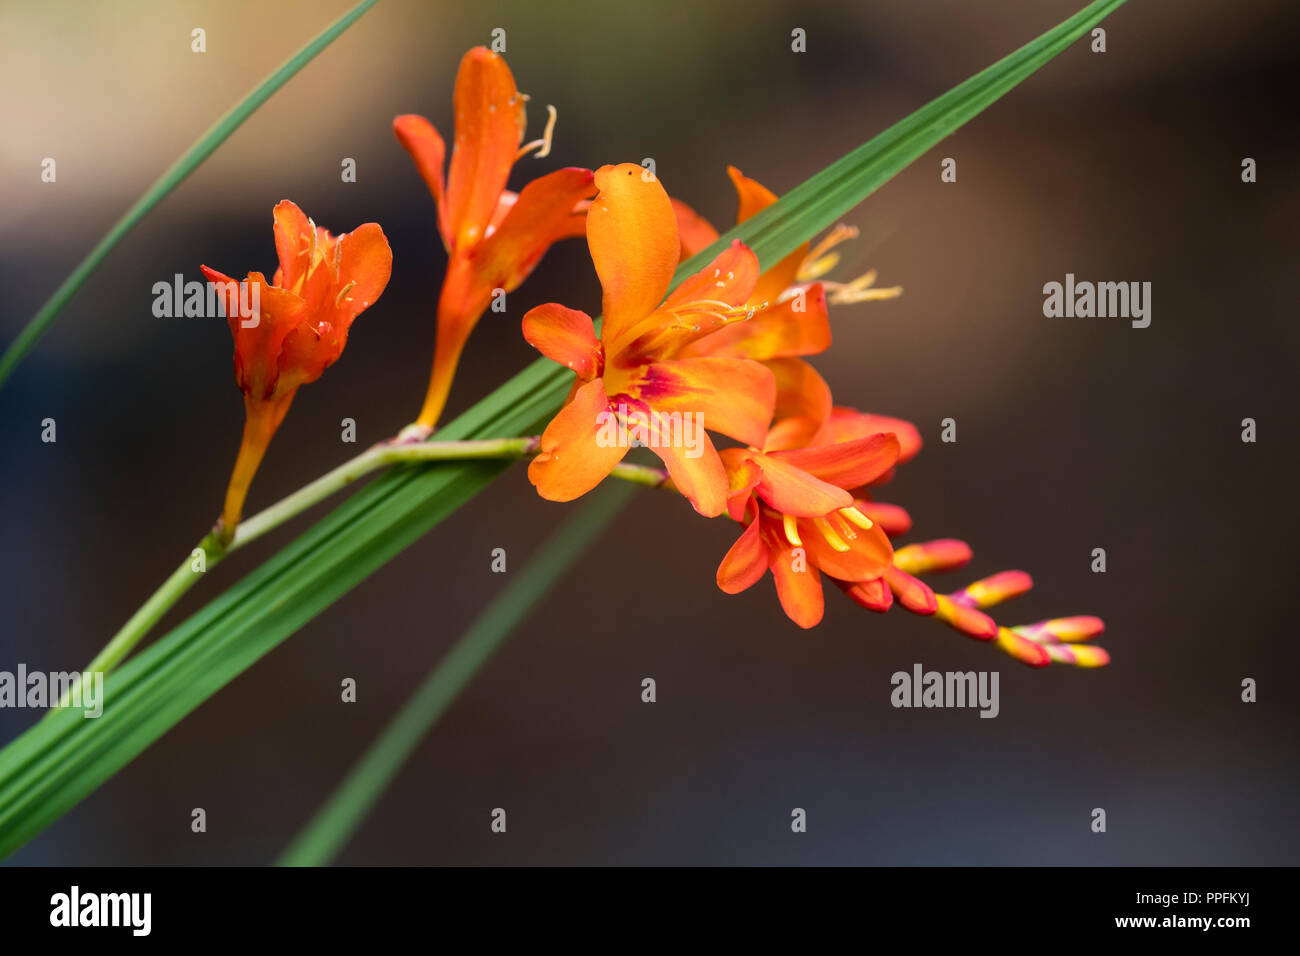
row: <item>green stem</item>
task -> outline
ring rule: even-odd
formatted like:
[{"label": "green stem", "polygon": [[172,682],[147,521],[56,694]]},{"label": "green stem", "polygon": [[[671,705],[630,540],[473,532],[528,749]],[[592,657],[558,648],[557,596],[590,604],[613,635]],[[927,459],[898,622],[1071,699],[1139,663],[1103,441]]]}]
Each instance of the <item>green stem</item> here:
[{"label": "green stem", "polygon": [[[396,464],[454,460],[515,459],[535,453],[540,439],[534,436],[479,440],[378,444],[306,485],[265,510],[241,522],[228,545],[223,548],[214,533],[208,535],[100,651],[60,701],[60,707],[66,706],[80,686],[85,674],[108,671],[121,662],[158,621],[203,575],[231,552],[246,545],[371,472]],[[663,470],[620,462],[611,475],[631,483],[654,487],[665,486],[668,478]]]},{"label": "green stem", "polygon": [[424,442],[405,444],[381,443],[321,476],[265,510],[241,522],[225,551],[232,551],[254,540],[310,507],[373,471],[396,464],[449,460],[519,458],[534,452],[538,446],[535,436],[468,441]]}]

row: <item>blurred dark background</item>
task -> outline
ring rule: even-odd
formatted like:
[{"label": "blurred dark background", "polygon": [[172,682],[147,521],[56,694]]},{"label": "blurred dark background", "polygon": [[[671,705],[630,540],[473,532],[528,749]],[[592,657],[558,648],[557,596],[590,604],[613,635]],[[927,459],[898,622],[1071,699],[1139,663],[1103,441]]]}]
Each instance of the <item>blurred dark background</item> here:
[{"label": "blurred dark background", "polygon": [[[847,216],[864,234],[843,250],[842,279],[874,266],[902,299],[835,310],[835,348],[815,361],[843,402],[916,421],[927,444],[885,496],[912,509],[916,539],[955,535],[972,542],[977,558],[951,585],[1012,566],[1033,573],[1037,589],[997,614],[1011,624],[1074,612],[1104,616],[1109,669],[1032,671],[929,620],[864,612],[831,590],[823,626],[804,633],[782,617],[769,579],[738,598],[719,592],[713,575],[736,527],[701,521],[680,499],[644,492],[501,651],[426,740],[340,859],[345,864],[507,863],[1284,864],[1297,862],[1295,559],[1297,150],[1293,85],[1300,13],[1291,2],[1142,2],[1110,17],[1104,56],[1082,40]],[[449,138],[451,85],[460,55],[500,26],[537,135],[548,102],[560,109],[553,157],[523,162],[511,185],[556,167],[654,159],[668,189],[723,226],[735,215],[727,162],[780,192],[1077,10],[1084,0],[655,3],[422,3],[384,0],[275,96],[111,255],[0,394],[0,471],[4,489],[0,669],[81,667],[184,555],[217,514],[243,420],[224,321],[152,317],[152,284],[206,264],[233,274],[274,268],[270,207],[286,196],[334,232],[380,221],[397,256],[390,289],[357,323],[342,361],[298,398],[251,491],[255,511],[415,417],[432,353],[432,305],[444,265],[430,197],[389,130],[394,114],[424,112]],[[518,467],[224,690],[10,861],[16,863],[262,864],[273,859],[456,637],[507,582],[489,571],[491,549],[505,547],[514,570],[571,508],[539,501]],[[3,96],[0,335],[7,343],[120,213],[216,118],[349,4],[342,2],[156,2],[0,6]],[[524,310],[552,299],[597,313],[600,295],[583,242],[555,247],[534,276],[477,330],[452,395],[453,415],[535,356],[517,331]],[[913,665],[1001,672],[1001,715],[891,709],[889,675]],[[1069,271],[1081,279],[1152,281],[1153,323],[1141,331],[1118,319],[1045,319],[1041,287]],[[288,542],[323,509],[231,558],[168,617],[159,635]],[[35,715],[1,710],[0,742],[14,738]],[[340,444],[342,418],[357,419],[360,447]],[[491,808],[508,809],[508,835],[489,833]],[[1259,703],[1239,702],[1242,678],[1259,680]],[[1107,809],[1109,833],[1089,832],[1091,808]],[[791,807],[808,810],[808,833],[790,833]],[[938,442],[943,417],[958,420],[958,443]],[[943,156],[957,158],[958,182],[939,182]],[[342,678],[358,680],[358,703],[339,702]],[[57,419],[58,444],[40,443],[42,418]],[[1258,444],[1241,443],[1242,418],[1258,419]],[[191,808],[206,808],[208,833],[190,833]],[[190,29],[207,29],[207,53],[190,53]],[[1107,549],[1108,573],[1090,573],[1092,548]],[[39,181],[43,157],[57,158],[57,184]],[[1257,159],[1258,183],[1241,183],[1241,158]],[[658,681],[658,703],[640,702],[644,676]],[[792,28],[807,30],[808,53],[790,52]],[[357,160],[358,182],[340,182],[342,158]]]}]

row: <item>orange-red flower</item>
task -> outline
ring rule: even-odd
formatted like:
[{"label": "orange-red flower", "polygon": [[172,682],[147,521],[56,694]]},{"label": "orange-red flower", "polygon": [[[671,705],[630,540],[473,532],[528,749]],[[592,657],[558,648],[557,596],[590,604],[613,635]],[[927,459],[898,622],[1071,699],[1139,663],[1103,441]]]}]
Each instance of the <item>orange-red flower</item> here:
[{"label": "orange-red flower", "polygon": [[350,233],[334,236],[314,224],[294,203],[285,200],[274,208],[274,232],[279,266],[270,284],[261,272],[250,272],[245,281],[251,287],[244,301],[257,300],[258,316],[240,316],[238,283],[205,265],[201,270],[223,296],[235,347],[235,378],[244,396],[246,418],[242,441],[230,481],[218,533],[227,540],[239,522],[248,488],[272,437],[287,412],[299,386],[315,381],[343,352],[352,321],[381,295],[391,275],[392,253],[379,224],[367,223]]},{"label": "orange-red flower", "polygon": [[[853,491],[889,476],[900,455],[901,442],[893,432],[869,432],[866,426],[850,435],[840,419],[833,428],[810,431],[799,413],[784,418],[779,415],[761,448],[732,448],[721,452],[729,480],[728,512],[746,528],[718,567],[717,582],[722,590],[734,594],[749,588],[771,569],[783,610],[800,627],[811,628],[822,619],[824,605],[821,572],[845,586],[881,579],[892,566],[892,546],[883,529],[864,512]],[[796,406],[809,392],[817,393],[811,382],[825,383],[805,363],[788,358],[773,363],[784,386],[778,393],[778,402]],[[790,401],[790,382],[798,394]]]},{"label": "orange-red flower", "polygon": [[[629,451],[620,430],[636,433],[664,462],[672,481],[702,515],[713,516],[725,511],[728,479],[705,427],[751,445],[761,444],[774,410],[774,374],[758,363],[741,357],[688,354],[691,344],[731,323],[744,320],[759,272],[756,256],[739,241],[722,252],[707,268],[687,279],[665,300],[679,256],[679,236],[671,203],[659,181],[635,164],[601,167],[594,176],[599,191],[587,214],[587,241],[603,290],[603,325],[598,339],[589,315],[553,303],[533,308],[523,319],[524,337],[545,355],[576,372],[571,398],[542,434],[540,453],[529,466],[529,477],[543,497],[561,501],[574,499],[597,485]],[[666,438],[655,430],[656,421],[679,429]],[[689,443],[681,441],[681,429],[695,429]]]},{"label": "orange-red flower", "polygon": [[566,167],[531,181],[518,195],[505,189],[512,167],[519,158],[536,149],[539,157],[548,154],[554,112],[543,139],[521,146],[525,130],[525,95],[519,92],[505,60],[482,46],[465,53],[460,65],[453,95],[455,136],[449,169],[444,180],[445,143],[433,125],[421,115],[399,115],[393,123],[396,138],[412,156],[437,205],[438,228],[449,257],[437,311],[437,335],[433,368],[426,399],[416,425],[425,434],[432,430],[442,412],[466,340],[498,290],[510,293],[522,283],[554,241],[584,233],[584,205],[595,191],[591,170]]},{"label": "orange-red flower", "polygon": [[[839,262],[839,253],[832,251],[835,246],[858,235],[856,228],[838,224],[816,246],[806,243],[764,272],[755,292],[755,299],[774,307],[806,297],[821,300],[823,312],[825,307],[824,293],[828,292],[831,305],[894,298],[902,293],[901,287],[875,288],[876,272],[872,270],[846,284],[823,279]],[[674,208],[678,221],[683,259],[695,254],[718,239],[719,233],[707,220],[682,201],[673,199]],[[778,197],[757,181],[745,176],[733,165],[726,169],[738,195],[737,225],[776,202]]]},{"label": "orange-red flower", "polygon": [[881,613],[896,603],[916,614],[935,618],[969,637],[989,642],[1026,665],[1041,667],[1055,661],[1085,667],[1103,666],[1110,661],[1105,649],[1082,643],[1105,629],[1100,619],[1088,616],[1052,619],[1015,627],[1002,627],[984,610],[1030,590],[1033,581],[1023,571],[1004,571],[947,594],[938,594],[917,576],[957,569],[971,561],[971,549],[961,540],[941,539],[893,549],[891,539],[910,530],[912,520],[902,508],[872,500],[865,486],[882,484],[893,478],[894,466],[915,456],[922,443],[916,428],[904,420],[832,406],[829,388],[811,367],[799,359],[785,358],[765,363],[774,372],[778,387],[776,419],[762,448],[726,449],[721,454],[730,479],[729,513],[746,527],[717,569],[717,584],[729,594],[744,591],[771,569],[784,612],[805,629],[820,622],[824,609],[822,573],[861,606]]}]

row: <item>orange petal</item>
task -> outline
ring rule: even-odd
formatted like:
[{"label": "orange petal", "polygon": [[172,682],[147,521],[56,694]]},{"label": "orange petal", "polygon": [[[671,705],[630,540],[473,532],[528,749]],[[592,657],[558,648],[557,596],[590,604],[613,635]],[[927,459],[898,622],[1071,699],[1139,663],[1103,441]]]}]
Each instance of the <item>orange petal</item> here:
[{"label": "orange petal", "polygon": [[575,213],[575,206],[582,200],[595,194],[594,176],[590,170],[570,167],[555,171],[530,182],[523,189],[496,230],[471,253],[480,281],[489,289],[502,288],[509,292],[517,288],[530,273],[553,243],[565,237],[581,234],[585,216]]},{"label": "orange petal", "polygon": [[715,517],[726,511],[728,482],[727,475],[717,451],[706,433],[701,429],[698,433],[698,445],[693,448],[678,444],[662,443],[651,445],[651,449],[664,463],[673,484],[692,504],[696,511],[706,517]]},{"label": "orange petal", "polygon": [[[772,305],[777,303],[782,293],[796,281],[799,268],[807,254],[810,245],[805,243],[783,259],[765,270],[755,292],[755,301]],[[777,201],[777,195],[756,181],[745,176],[735,166],[729,166],[727,170],[738,196],[737,224],[742,223]]]},{"label": "orange petal", "polygon": [[587,215],[587,238],[592,258],[603,289],[603,337],[608,360],[615,359],[623,337],[660,304],[669,286],[678,261],[679,241],[672,205],[660,182],[635,163],[601,167],[594,175],[598,192]]},{"label": "orange petal", "polygon": [[836,584],[856,603],[863,607],[876,612],[882,613],[889,610],[893,603],[893,594],[883,577],[870,580],[857,582],[848,582],[836,580]]},{"label": "orange petal", "polygon": [[898,460],[900,464],[909,460],[919,452],[922,444],[919,432],[912,423],[895,417],[864,413],[852,408],[837,406],[831,412],[814,441],[815,445],[856,439],[879,433],[894,433],[899,440],[900,450]]},{"label": "orange petal", "polygon": [[[863,529],[834,512],[819,520],[800,519],[798,525],[800,536],[810,557],[822,571],[834,578],[846,581],[860,581],[882,577],[891,566],[892,548],[883,530],[875,525],[868,529]],[[847,550],[838,549],[847,546]]]},{"label": "orange petal", "polygon": [[685,203],[673,198],[671,201],[676,218],[680,242],[680,260],[684,261],[706,248],[719,238],[717,230],[706,220]]},{"label": "orange petal", "polygon": [[396,117],[393,122],[394,133],[401,146],[410,154],[434,199],[438,215],[439,231],[445,247],[449,247],[450,239],[445,222],[444,198],[445,186],[444,182],[445,146],[443,139],[432,124],[421,115],[407,114]]},{"label": "orange petal", "polygon": [[742,325],[746,319],[743,309],[758,274],[758,261],[750,249],[736,240],[701,271],[684,280],[662,304],[621,336],[620,364],[626,367],[679,356],[697,340],[705,339],[728,324]]},{"label": "orange petal", "polygon": [[777,511],[799,517],[820,517],[838,509],[852,506],[853,496],[844,489],[820,480],[807,472],[774,456],[758,455],[753,458],[759,470],[759,480],[755,490],[761,499]]},{"label": "orange petal", "polygon": [[[227,287],[222,290],[227,299],[227,314],[235,349],[234,357],[236,381],[243,392],[253,400],[269,400],[275,392],[280,373],[279,358],[286,335],[304,321],[307,306],[299,296],[267,284],[262,273],[252,272],[244,281],[256,287],[260,310],[257,323],[246,328],[239,314],[238,301],[230,298]],[[235,281],[203,265],[202,269],[209,282],[224,284]]]},{"label": "orange petal", "polygon": [[715,300],[733,306],[741,306],[747,302],[759,274],[758,260],[749,247],[739,240],[735,240],[712,260],[705,268],[682,282],[664,302],[664,307],[669,308],[700,300]]},{"label": "orange petal", "polygon": [[312,265],[317,236],[316,229],[309,219],[296,204],[288,200],[283,200],[274,207],[273,213],[275,245],[280,266],[276,284],[289,291],[300,292],[300,284]]},{"label": "orange petal", "polygon": [[731,594],[740,593],[761,579],[768,567],[768,555],[760,534],[760,521],[755,517],[729,550],[719,566],[716,577],[718,585],[724,592]]},{"label": "orange petal", "polygon": [[351,323],[357,315],[375,302],[384,291],[391,276],[393,256],[388,242],[378,223],[367,223],[338,239],[338,274],[332,296],[331,323],[340,329],[344,340]]},{"label": "orange petal", "polygon": [[885,570],[884,577],[900,604],[908,610],[921,615],[933,615],[938,608],[937,597],[926,583],[892,566]]},{"label": "orange petal", "polygon": [[824,596],[817,567],[803,554],[798,555],[802,570],[794,570],[795,548],[785,547],[771,553],[769,566],[773,573],[780,602],[787,616],[802,628],[811,628],[821,621],[824,611]]},{"label": "orange petal", "polygon": [[654,363],[645,367],[640,380],[634,387],[636,396],[656,411],[692,413],[702,419],[702,426],[750,445],[761,445],[770,423],[775,396],[775,383],[771,372],[759,363],[736,359],[690,358]]},{"label": "orange petal", "polygon": [[740,224],[777,201],[777,195],[755,180],[745,176],[739,169],[733,166],[727,166],[727,172],[736,190],[738,198],[738,207],[736,224]]},{"label": "orange petal", "polygon": [[830,347],[831,335],[824,291],[819,283],[806,289],[802,301],[803,311],[794,311],[800,300],[792,299],[758,310],[749,318],[716,331],[692,343],[682,354],[748,358],[763,360],[820,353]]},{"label": "orange petal", "polygon": [[798,358],[775,359],[764,363],[774,374],[777,390],[774,412],[775,422],[762,447],[769,452],[808,445],[821,429],[831,410],[832,398],[829,386],[810,364]]},{"label": "orange petal", "polygon": [[567,501],[575,499],[598,485],[629,450],[618,442],[603,441],[599,436],[604,419],[601,413],[609,412],[609,404],[602,380],[596,379],[578,389],[572,401],[564,407],[548,425],[541,438],[541,452],[528,466],[529,479],[543,498],[556,501]]},{"label": "orange petal", "polygon": [[728,478],[728,513],[734,520],[742,521],[753,500],[752,491],[756,488],[761,476],[759,469],[754,460],[754,454],[747,448],[725,448],[719,454]]},{"label": "orange petal", "polygon": [[877,434],[866,438],[826,445],[772,452],[769,459],[781,461],[840,488],[850,489],[865,485],[893,467],[898,455],[898,441],[894,434]]},{"label": "orange petal", "polygon": [[523,138],[525,121],[524,104],[508,66],[500,56],[481,46],[469,50],[461,60],[454,92],[455,139],[446,188],[447,206],[444,222],[452,249],[467,247],[482,239],[506,184]]},{"label": "orange petal", "polygon": [[548,303],[530,310],[522,320],[523,335],[530,345],[555,362],[572,369],[585,381],[601,375],[602,357],[601,347],[595,333],[591,317],[580,310],[570,309],[555,303]]},{"label": "orange petal", "polygon": [[891,537],[901,536],[911,530],[913,522],[907,511],[899,505],[860,499],[855,502],[855,506],[872,521],[878,525]]}]

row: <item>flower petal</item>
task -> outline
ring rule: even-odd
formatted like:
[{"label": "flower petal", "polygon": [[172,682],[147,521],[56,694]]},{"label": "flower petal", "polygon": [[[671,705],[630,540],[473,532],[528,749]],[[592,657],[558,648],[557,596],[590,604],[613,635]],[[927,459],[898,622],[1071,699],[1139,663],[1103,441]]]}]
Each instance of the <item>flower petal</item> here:
[{"label": "flower petal", "polygon": [[698,432],[698,448],[691,448],[680,444],[660,443],[648,446],[664,462],[673,486],[690,501],[697,512],[706,517],[715,517],[726,511],[728,483],[727,475],[717,451],[705,431],[701,428]]},{"label": "flower petal", "polygon": [[822,481],[805,471],[775,456],[757,455],[753,457],[759,471],[759,480],[755,490],[758,496],[775,510],[798,517],[820,517],[841,508],[852,506],[853,498],[848,491]]},{"label": "flower petal", "polygon": [[728,478],[728,513],[735,521],[743,521],[753,499],[751,493],[756,488],[761,476],[752,451],[748,449],[735,447],[723,449],[719,454]]},{"label": "flower petal", "polygon": [[450,240],[445,221],[445,192],[444,171],[446,150],[444,141],[433,125],[425,117],[415,114],[406,114],[394,118],[393,131],[399,143],[412,157],[419,173],[426,183],[435,201],[438,217],[438,226],[445,248],[449,248]]},{"label": "flower petal", "polygon": [[570,309],[555,303],[547,303],[530,310],[521,321],[525,340],[544,355],[556,362],[575,371],[581,379],[588,380],[598,377],[601,373],[602,358],[601,347],[596,335],[591,317],[580,310]]},{"label": "flower petal", "polygon": [[937,597],[929,586],[918,579],[891,565],[886,571],[884,577],[901,605],[911,612],[922,615],[935,615],[938,606]]},{"label": "flower petal", "polygon": [[690,358],[649,364],[642,371],[640,381],[634,386],[636,396],[657,412],[690,412],[702,419],[702,426],[750,445],[761,445],[770,422],[775,396],[775,383],[771,372],[759,363],[736,359]]},{"label": "flower petal", "polygon": [[470,253],[480,280],[488,289],[501,288],[508,292],[518,288],[552,244],[562,238],[581,234],[586,216],[574,211],[579,202],[595,194],[594,176],[590,170],[568,166],[527,183],[498,228]]},{"label": "flower petal", "polygon": [[846,581],[860,581],[882,577],[891,566],[892,547],[883,530],[874,524],[868,529],[860,528],[837,513],[830,513],[825,518],[815,519],[800,518],[798,524],[801,538],[812,561],[824,572],[834,578]]},{"label": "flower petal", "polygon": [[719,588],[729,594],[740,593],[761,579],[768,568],[768,554],[760,535],[760,520],[755,516],[732,546],[718,567],[716,578]]},{"label": "flower petal", "polygon": [[702,270],[682,282],[663,303],[664,309],[700,300],[713,300],[737,307],[744,305],[748,300],[759,274],[758,259],[749,247],[739,240],[735,240],[720,253]]},{"label": "flower petal", "polygon": [[274,207],[273,213],[275,245],[280,266],[276,278],[276,285],[289,291],[300,292],[299,284],[312,267],[317,235],[315,226],[296,204],[288,200],[283,200]]},{"label": "flower petal", "polygon": [[846,582],[835,579],[835,583],[856,603],[869,610],[880,613],[887,612],[893,605],[893,594],[883,577],[859,582]]},{"label": "flower petal", "polygon": [[451,249],[464,248],[482,239],[506,184],[522,141],[525,123],[524,100],[519,94],[512,73],[501,56],[481,46],[469,50],[461,60],[453,97],[455,124],[454,146],[448,174],[444,223]]},{"label": "flower petal", "polygon": [[820,445],[856,439],[879,433],[893,433],[898,437],[900,448],[898,463],[905,463],[919,452],[922,442],[919,432],[913,424],[902,419],[889,416],[864,413],[848,407],[838,406],[833,409],[812,443]]},{"label": "flower petal", "polygon": [[[746,320],[729,325],[693,342],[682,355],[710,355],[765,360],[791,356],[813,355],[824,351],[831,345],[831,335],[825,295],[821,284],[817,283],[806,290],[801,300],[797,297],[758,310]],[[795,311],[801,304],[804,311]]]},{"label": "flower petal", "polygon": [[[307,311],[306,304],[299,296],[268,284],[262,273],[252,272],[244,281],[255,288],[259,304],[258,320],[255,325],[245,326],[239,314],[239,289],[225,284],[236,281],[205,266],[200,267],[209,282],[223,285],[221,291],[226,299],[226,309],[235,349],[234,361],[237,384],[246,395],[255,400],[269,399],[275,391],[280,374],[279,360],[285,337],[305,319]],[[250,300],[254,290],[250,289],[248,295]]]},{"label": "flower petal", "polygon": [[832,398],[829,386],[810,364],[798,358],[785,358],[768,361],[764,363],[774,374],[777,390],[774,412],[774,423],[762,447],[768,452],[807,446],[821,429],[832,408]]},{"label": "flower petal", "polygon": [[608,361],[613,361],[626,334],[659,305],[667,291],[678,261],[679,241],[672,205],[657,177],[641,175],[647,171],[634,163],[600,167],[595,174],[595,183],[599,191],[587,214],[587,236],[590,252],[603,289],[603,337]]},{"label": "flower petal", "polygon": [[330,322],[340,329],[344,340],[351,323],[357,315],[375,302],[384,291],[391,276],[393,256],[388,242],[378,223],[366,223],[339,239],[338,275],[332,297]]},{"label": "flower petal", "polygon": [[627,453],[628,447],[620,447],[620,442],[599,441],[598,434],[605,420],[600,413],[609,411],[609,404],[602,380],[597,379],[577,389],[572,401],[559,412],[546,428],[541,439],[541,451],[528,466],[528,477],[543,498],[556,501],[567,501],[575,499],[598,485]]},{"label": "flower petal", "polygon": [[706,338],[729,324],[742,325],[747,317],[743,309],[758,274],[758,261],[750,249],[736,240],[700,272],[684,280],[662,305],[629,329],[620,339],[618,364],[627,367],[678,357],[696,341]]},{"label": "flower petal", "polygon": [[893,504],[860,499],[855,502],[855,507],[880,527],[888,536],[895,537],[905,534],[912,528],[912,519],[906,510],[900,506]]},{"label": "flower petal", "polygon": [[771,452],[769,457],[806,472],[825,482],[843,489],[853,489],[869,483],[894,466],[899,450],[898,440],[893,433],[872,435],[866,438],[826,445]]},{"label": "flower petal", "polygon": [[736,224],[738,225],[775,203],[778,197],[770,190],[757,181],[746,176],[737,168],[729,165],[726,171],[737,193],[738,201]]},{"label": "flower petal", "polygon": [[[779,599],[784,611],[790,619],[802,628],[811,628],[820,622],[824,613],[824,595],[817,567],[809,561],[804,553],[795,554],[796,548],[784,547],[771,552],[769,564],[774,576]],[[794,570],[797,557],[801,570]]]},{"label": "flower petal", "polygon": [[682,261],[705,249],[719,238],[719,233],[707,220],[682,201],[672,198],[671,201],[676,218],[681,248],[680,257]]},{"label": "flower petal", "polygon": [[[808,252],[809,244],[805,243],[780,261],[765,269],[755,292],[755,302],[772,305],[778,302],[782,293],[796,282],[799,268]],[[745,176],[735,166],[729,166],[727,170],[738,195],[737,225],[742,223],[775,202],[778,196],[756,181]]]}]

